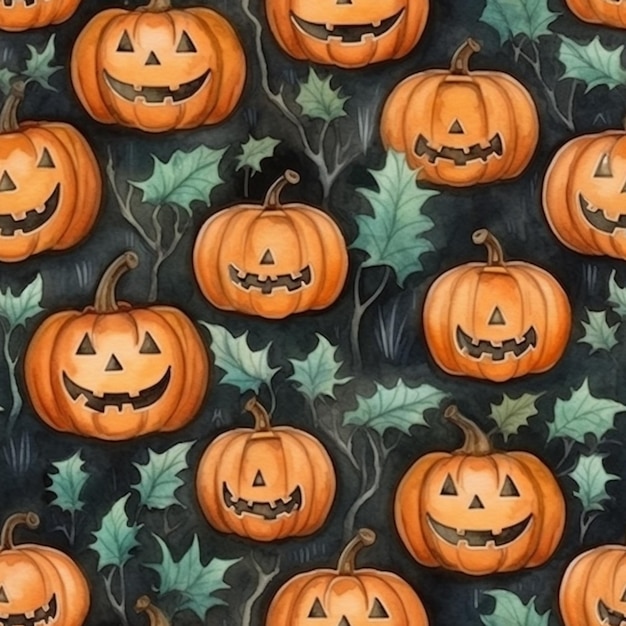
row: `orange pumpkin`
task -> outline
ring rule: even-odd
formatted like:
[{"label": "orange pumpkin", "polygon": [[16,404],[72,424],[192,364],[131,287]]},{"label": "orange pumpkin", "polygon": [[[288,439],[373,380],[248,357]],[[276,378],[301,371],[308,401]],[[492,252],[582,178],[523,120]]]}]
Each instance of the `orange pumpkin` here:
[{"label": "orange pumpkin", "polygon": [[621,165],[626,156],[626,130],[611,130],[595,134],[580,136],[571,140],[558,151],[548,169],[543,186],[543,206],[549,225],[560,241],[570,248],[584,254],[607,255],[622,259],[626,258],[626,209],[624,205],[624,193],[626,189],[626,177]]},{"label": "orange pumpkin", "polygon": [[33,530],[39,526],[39,517],[33,512],[25,514],[14,514],[5,521],[0,540],[0,622],[7,625],[34,626],[41,624],[48,626],[82,626],[86,618],[90,604],[90,593],[88,584],[78,565],[64,553],[51,547],[35,544],[15,544],[13,538],[14,530],[20,525],[24,525]]},{"label": "orange pumpkin", "polygon": [[103,123],[116,123],[150,132],[192,128],[222,121],[234,110],[242,94],[246,72],[245,55],[236,33],[228,21],[212,9],[201,7],[173,9],[169,0],[151,0],[148,5],[131,11],[115,8],[102,11],[87,24],[78,37],[71,56],[71,78],[78,97],[91,116]]},{"label": "orange pumpkin", "polygon": [[427,626],[429,622],[421,600],[407,582],[393,573],[370,568],[356,569],[356,556],[363,547],[372,545],[377,537],[370,529],[361,529],[356,536],[346,547],[340,557],[337,569],[321,569],[299,574],[283,585],[271,602],[266,621],[267,626],[283,624],[287,626],[366,626],[372,624],[391,626]]},{"label": "orange pumpkin", "polygon": [[271,30],[280,46],[294,58],[347,68],[356,68],[383,61],[400,58],[409,53],[419,40],[424,30],[429,10],[429,0],[387,0],[381,3],[370,0],[318,0],[314,2],[299,0],[265,0],[266,13]]},{"label": "orange pumpkin", "polygon": [[495,71],[470,71],[468,63],[472,54],[480,50],[479,43],[469,38],[455,53],[450,70],[432,69],[412,75],[395,87],[385,103],[381,118],[381,134],[384,146],[405,153],[410,167],[419,169],[417,178],[434,183],[461,187],[517,177],[529,164],[538,143],[539,121],[535,104],[525,87],[510,75]]},{"label": "orange pumpkin", "polygon": [[102,192],[102,182],[99,167],[94,154],[84,138],[73,126],[60,122],[17,122],[17,110],[24,96],[25,83],[17,82],[13,86],[0,114],[0,261],[9,262],[20,261],[43,251],[67,249],[82,240],[93,226],[99,211]]},{"label": "orange pumpkin", "polygon": [[115,290],[119,278],[129,269],[137,265],[138,259],[134,253],[126,253],[116,260],[103,275],[95,297],[95,305],[82,311],[63,311],[48,317],[35,333],[28,346],[25,358],[25,382],[35,412],[49,425],[57,430],[110,440],[122,440],[157,431],[173,431],[189,423],[201,405],[208,386],[209,368],[207,355],[202,339],[191,321],[178,309],[166,306],[136,307],[116,301]]},{"label": "orange pumpkin", "polygon": [[626,28],[626,5],[620,0],[565,0],[568,6],[576,16],[585,21],[620,28]]},{"label": "orange pumpkin", "polygon": [[534,455],[520,451],[505,452],[494,451],[487,436],[473,423],[461,415],[454,405],[445,411],[445,417],[464,431],[465,445],[453,453],[441,452],[429,453],[416,461],[401,480],[395,496],[395,521],[400,537],[411,554],[422,565],[433,567],[438,566],[472,575],[483,575],[537,566],[546,562],[554,552],[563,534],[566,514],[565,501],[559,486],[551,471]]},{"label": "orange pumpkin", "polygon": [[78,8],[81,0],[4,0],[0,5],[0,29],[8,31],[21,31],[60,23],[70,18]]},{"label": "orange pumpkin", "polygon": [[301,203],[280,204],[279,194],[287,183],[296,184],[299,180],[299,175],[289,169],[269,190],[263,204],[239,204],[216,213],[201,228],[194,247],[193,263],[196,279],[205,297],[216,307],[269,318],[282,318],[301,311],[324,309],[336,300],[343,288],[348,271],[348,256],[345,241],[338,227],[330,217],[317,208]]},{"label": "orange pumpkin", "polygon": [[571,331],[571,310],[567,296],[555,278],[543,269],[523,261],[504,261],[502,248],[496,238],[487,230],[481,229],[472,234],[474,243],[486,245],[488,252],[488,263],[470,263],[451,269],[436,280],[427,293],[423,310],[424,332],[429,351],[438,365],[449,374],[471,376],[499,382],[528,374],[546,371],[555,365],[564,352]]},{"label": "orange pumpkin", "polygon": [[336,479],[333,464],[323,445],[315,438],[304,431],[287,426],[271,426],[269,413],[253,397],[244,407],[255,417],[255,427],[235,429],[222,434],[209,445],[201,458],[196,477],[196,491],[201,508],[210,524],[219,531],[268,542],[283,538],[310,535],[324,524],[333,502],[336,489]]}]

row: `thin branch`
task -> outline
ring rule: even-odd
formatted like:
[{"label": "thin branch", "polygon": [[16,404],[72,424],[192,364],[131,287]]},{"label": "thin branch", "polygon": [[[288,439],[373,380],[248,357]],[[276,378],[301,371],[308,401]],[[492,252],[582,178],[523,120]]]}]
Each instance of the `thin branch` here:
[{"label": "thin branch", "polygon": [[266,573],[254,557],[254,553],[251,553],[250,558],[257,573],[257,585],[253,592],[244,604],[242,612],[242,626],[250,626],[251,622],[253,608],[257,600],[260,598],[270,582],[276,577],[280,570],[280,556],[276,556],[276,563],[273,569]]}]

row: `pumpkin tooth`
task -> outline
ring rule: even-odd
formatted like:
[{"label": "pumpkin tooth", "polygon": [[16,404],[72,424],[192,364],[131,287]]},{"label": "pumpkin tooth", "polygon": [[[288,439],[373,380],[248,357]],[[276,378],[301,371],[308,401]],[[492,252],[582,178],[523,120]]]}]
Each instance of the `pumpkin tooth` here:
[{"label": "pumpkin tooth", "polygon": [[327,23],[325,26],[326,30],[330,32],[331,32],[335,29],[335,25],[333,24]]},{"label": "pumpkin tooth", "polygon": [[374,28],[377,28],[381,26],[382,22],[382,20],[380,19],[371,23]]}]

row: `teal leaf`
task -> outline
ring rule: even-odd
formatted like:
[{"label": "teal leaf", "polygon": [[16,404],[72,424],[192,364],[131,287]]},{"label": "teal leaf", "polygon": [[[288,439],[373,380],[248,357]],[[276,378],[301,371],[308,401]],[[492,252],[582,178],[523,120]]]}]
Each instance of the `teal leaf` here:
[{"label": "teal leaf", "polygon": [[518,35],[522,34],[535,41],[542,35],[552,34],[548,27],[559,15],[549,9],[547,0],[488,0],[480,19],[491,26],[499,33],[501,44],[513,39]]},{"label": "teal leaf", "polygon": [[604,350],[608,352],[619,343],[618,342],[615,335],[621,324],[617,323],[612,326],[609,325],[606,319],[606,311],[601,311],[597,312],[586,309],[588,321],[581,320],[581,323],[585,330],[585,335],[577,341],[580,343],[586,343],[591,346],[590,355],[597,351]]},{"label": "teal leaf", "polygon": [[611,498],[606,491],[606,484],[611,481],[620,480],[619,476],[607,473],[603,465],[603,456],[598,454],[580,457],[576,466],[568,475],[578,484],[578,490],[573,493],[581,502],[585,511],[600,511],[604,510],[603,502]]},{"label": "teal leaf", "polygon": [[0,68],[0,92],[6,95],[8,95],[11,89],[11,85],[17,74],[5,68]]},{"label": "teal leaf", "polygon": [[187,455],[194,442],[183,442],[174,445],[161,454],[149,449],[149,458],[146,464],[133,464],[140,474],[140,481],[133,486],[140,496],[140,504],[150,509],[164,509],[176,504],[182,505],[174,493],[184,482],[178,475],[189,468],[187,460]]},{"label": "teal leaf", "polygon": [[502,590],[493,590],[495,591],[485,592],[486,595],[493,597],[496,601],[494,612],[488,615],[481,615],[480,618],[484,626],[548,626],[550,617],[550,610],[541,615],[537,612],[535,605],[535,597],[531,598],[528,604],[524,605],[520,598],[510,591]]},{"label": "teal leaf", "polygon": [[236,172],[247,166],[253,173],[262,172],[261,163],[264,159],[272,157],[276,147],[282,142],[269,136],[257,139],[250,135],[246,143],[241,145],[242,154],[237,156],[237,163]]},{"label": "teal leaf", "polygon": [[42,277],[39,273],[33,281],[26,286],[19,295],[14,295],[8,286],[5,292],[0,291],[0,316],[6,319],[12,328],[22,325],[25,326],[28,319],[35,316],[45,309],[40,306],[42,297],[43,283]]},{"label": "teal leaf", "polygon": [[506,442],[511,435],[516,434],[522,426],[527,426],[529,418],[537,415],[536,401],[543,394],[531,394],[527,393],[513,399],[504,393],[501,404],[491,404],[491,412],[490,416],[496,423],[499,431],[504,437]]},{"label": "teal leaf", "polygon": [[428,198],[438,195],[437,191],[423,189],[417,186],[415,171],[410,169],[403,154],[389,150],[383,170],[369,170],[377,185],[377,190],[362,188],[357,189],[369,202],[373,210],[373,215],[356,215],[356,220],[359,231],[357,239],[350,246],[365,251],[369,257],[363,262],[363,267],[387,265],[395,271],[398,284],[402,285],[409,274],[424,269],[420,260],[421,255],[434,249],[430,241],[423,237],[423,233],[431,229],[434,225],[433,221],[421,212]]},{"label": "teal leaf", "polygon": [[612,270],[609,280],[609,296],[608,303],[622,318],[626,318],[626,288],[620,287],[617,283],[615,278],[616,274],[616,270]]},{"label": "teal leaf", "polygon": [[23,73],[28,82],[32,81],[37,83],[44,88],[54,91],[58,91],[48,82],[53,74],[62,69],[62,67],[53,65],[53,60],[55,53],[55,42],[54,44],[55,34],[50,36],[42,52],[39,52],[33,45],[26,45],[30,53],[30,57],[26,61],[26,68]]},{"label": "teal leaf", "polygon": [[336,89],[331,86],[332,75],[322,80],[312,68],[310,68],[308,78],[306,82],[299,82],[300,90],[295,100],[300,106],[302,110],[302,114],[314,119],[321,119],[327,122],[340,118],[346,115],[344,105],[349,98],[341,95],[340,89]]},{"label": "teal leaf", "polygon": [[81,456],[81,451],[77,451],[73,456],[65,460],[52,463],[55,473],[49,473],[48,476],[53,483],[46,489],[52,492],[55,496],[51,502],[51,504],[71,513],[82,510],[84,502],[80,498],[81,492],[90,475],[83,469],[84,462]]},{"label": "teal leaf", "polygon": [[132,185],[143,191],[142,201],[157,206],[167,204],[173,204],[179,206],[191,214],[191,202],[198,200],[210,205],[210,196],[214,188],[224,182],[219,173],[219,166],[222,158],[227,149],[211,149],[202,145],[189,152],[175,151],[167,162],[160,162],[156,156],[152,155],[154,163],[153,173],[147,180],[139,182],[127,181]]},{"label": "teal leaf", "polygon": [[427,384],[423,384],[415,388],[409,387],[401,379],[390,390],[377,382],[376,391],[373,396],[366,398],[358,395],[358,405],[356,409],[345,413],[342,424],[370,427],[381,435],[389,428],[395,428],[408,435],[411,427],[415,425],[428,426],[423,415],[426,410],[438,407],[445,396],[443,392]]}]

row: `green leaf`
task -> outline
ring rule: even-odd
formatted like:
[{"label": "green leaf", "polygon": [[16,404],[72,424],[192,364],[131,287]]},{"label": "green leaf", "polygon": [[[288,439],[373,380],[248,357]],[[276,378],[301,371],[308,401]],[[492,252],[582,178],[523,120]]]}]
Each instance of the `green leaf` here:
[{"label": "green leaf", "polygon": [[548,27],[559,15],[549,9],[547,0],[488,0],[480,20],[492,26],[499,34],[501,43],[512,40],[519,34],[523,34],[536,41],[541,35],[552,34]]},{"label": "green leaf", "polygon": [[535,605],[535,597],[531,598],[528,604],[524,605],[520,598],[510,591],[502,590],[493,590],[495,591],[485,592],[486,595],[493,597],[496,601],[494,612],[488,615],[481,615],[480,618],[484,626],[548,626],[550,617],[550,610],[541,615],[537,612]]},{"label": "green leaf", "polygon": [[619,412],[626,411],[626,406],[614,400],[594,397],[590,392],[588,379],[585,379],[580,388],[572,391],[571,397],[567,400],[557,398],[554,411],[555,417],[554,421],[549,423],[549,441],[557,437],[569,437],[578,442],[583,443],[586,434],[591,433],[599,440],[613,427],[615,415]]},{"label": "green leaf", "polygon": [[616,270],[612,270],[609,280],[609,296],[608,303],[622,318],[626,318],[626,288],[623,288],[618,285],[615,279],[616,274]]},{"label": "green leaf", "polygon": [[300,90],[295,100],[299,104],[302,109],[302,114],[314,119],[321,119],[327,122],[340,118],[346,115],[344,107],[345,103],[349,98],[345,97],[340,94],[340,88],[336,89],[331,86],[332,76],[328,76],[326,79],[322,80],[312,68],[310,68],[308,78],[306,82],[300,82]]},{"label": "green leaf", "polygon": [[73,456],[65,460],[53,463],[52,465],[56,472],[47,474],[52,482],[51,486],[46,489],[56,495],[51,504],[57,506],[63,510],[71,513],[82,510],[84,502],[80,498],[81,491],[89,477],[88,473],[83,470],[84,462],[81,456],[81,451],[77,451]]},{"label": "green leaf", "polygon": [[357,189],[369,202],[375,215],[357,215],[355,219],[360,233],[350,247],[364,250],[370,257],[363,262],[364,267],[371,266],[386,265],[395,270],[397,282],[401,286],[409,274],[423,268],[420,258],[423,253],[434,250],[433,245],[421,235],[434,226],[433,220],[422,214],[423,205],[431,196],[439,195],[437,191],[423,189],[417,186],[415,171],[410,169],[403,154],[389,150],[384,168],[378,171],[369,170],[378,185],[378,190],[362,188]]},{"label": "green leaf", "polygon": [[3,94],[8,95],[11,89],[11,85],[17,74],[5,68],[0,68],[0,90]]},{"label": "green leaf", "polygon": [[191,214],[191,203],[196,200],[200,200],[210,206],[210,196],[214,188],[225,181],[220,178],[219,167],[222,158],[227,148],[215,150],[202,145],[189,152],[175,151],[167,162],[161,162],[153,154],[154,166],[153,173],[147,180],[139,182],[127,181],[132,185],[143,191],[142,201],[156,206],[166,204],[174,204],[181,207]]},{"label": "green leaf", "polygon": [[253,172],[262,172],[261,161],[274,155],[274,149],[282,142],[269,136],[260,139],[256,139],[250,135],[248,141],[241,146],[242,150],[242,154],[236,157],[238,164],[235,171],[238,171],[247,166]]},{"label": "green leaf", "polygon": [[581,80],[586,84],[585,93],[602,84],[610,89],[624,85],[626,81],[626,73],[621,63],[621,55],[624,49],[623,45],[611,51],[605,48],[601,43],[599,36],[586,45],[581,45],[563,36],[559,36],[561,40],[558,56],[559,60],[565,65],[565,72],[562,78],[569,78]]},{"label": "green leaf", "polygon": [[144,464],[134,464],[140,475],[140,482],[132,485],[139,494],[141,504],[151,509],[164,509],[176,504],[182,505],[174,493],[185,482],[177,475],[189,467],[186,457],[194,442],[183,442],[174,445],[161,454],[157,453],[150,449],[148,462]]},{"label": "green leaf", "polygon": [[8,286],[5,292],[0,291],[0,316],[6,319],[12,328],[22,325],[25,326],[28,319],[35,316],[45,309],[40,306],[42,297],[43,281],[41,275],[38,273],[34,280],[25,287],[19,295],[14,295]]},{"label": "green leaf", "polygon": [[142,525],[130,524],[125,509],[126,504],[131,494],[126,494],[113,505],[111,509],[104,517],[100,529],[93,533],[96,540],[91,544],[91,548],[98,553],[98,567],[99,571],[110,565],[121,568],[131,557],[131,551],[139,545],[137,534]]},{"label": "green leaf", "polygon": [[214,558],[206,565],[202,565],[198,536],[194,535],[190,548],[176,563],[166,543],[160,537],[153,535],[162,550],[162,562],[147,565],[157,572],[160,579],[159,594],[164,595],[175,591],[179,601],[173,613],[187,609],[191,610],[198,616],[200,620],[204,621],[206,612],[213,607],[226,604],[223,600],[213,594],[219,591],[231,588],[224,581],[224,577],[229,568],[242,559],[224,560]]},{"label": "green leaf", "polygon": [[538,414],[535,403],[542,394],[530,394],[526,393],[517,398],[512,398],[505,394],[501,403],[497,405],[491,403],[491,412],[490,416],[496,423],[499,430],[503,435],[506,442],[510,436],[518,432],[520,427],[527,425],[529,418]]},{"label": "green leaf", "polygon": [[393,388],[389,389],[377,383],[375,394],[371,397],[367,398],[359,396],[357,409],[344,413],[343,425],[365,426],[373,429],[381,435],[389,428],[395,428],[409,435],[409,429],[415,425],[427,426],[423,414],[428,409],[438,407],[445,394],[437,389],[427,384],[423,384],[415,388],[409,387],[400,379]]},{"label": "green leaf", "polygon": [[606,317],[606,311],[592,311],[585,309],[589,322],[581,321],[585,331],[585,335],[577,341],[580,343],[587,343],[592,347],[590,354],[602,350],[610,351],[618,342],[615,335],[621,323],[617,323],[613,326],[609,326]]},{"label": "green leaf", "polygon": [[600,511],[604,510],[603,501],[610,499],[606,491],[606,484],[611,481],[620,480],[620,476],[608,474],[603,465],[603,456],[598,454],[580,457],[576,466],[569,474],[572,479],[577,483],[579,489],[573,493],[581,502],[585,511]]},{"label": "green leaf", "polygon": [[60,66],[56,66],[52,65],[55,52],[55,46],[54,42],[55,36],[53,33],[50,37],[42,52],[39,52],[33,45],[26,45],[30,52],[30,56],[26,61],[26,68],[23,73],[28,82],[32,81],[37,83],[44,88],[54,91],[58,91],[49,82],[50,77],[55,73],[63,68]]},{"label": "green leaf", "polygon": [[211,349],[215,357],[215,365],[226,373],[220,380],[220,384],[230,384],[239,388],[242,393],[248,390],[253,390],[257,392],[263,382],[269,386],[274,375],[281,368],[270,368],[268,361],[268,356],[271,344],[260,350],[254,351],[249,348],[247,341],[248,332],[238,337],[233,336],[226,328],[204,322],[199,322],[208,329],[211,335]]},{"label": "green leaf", "polygon": [[338,348],[330,343],[323,335],[317,333],[318,343],[315,349],[303,360],[290,359],[291,363],[295,372],[287,380],[293,380],[300,392],[312,401],[323,394],[334,398],[334,389],[336,385],[341,385],[351,381],[352,377],[338,377],[338,370],[344,365],[342,361],[337,361]]}]

